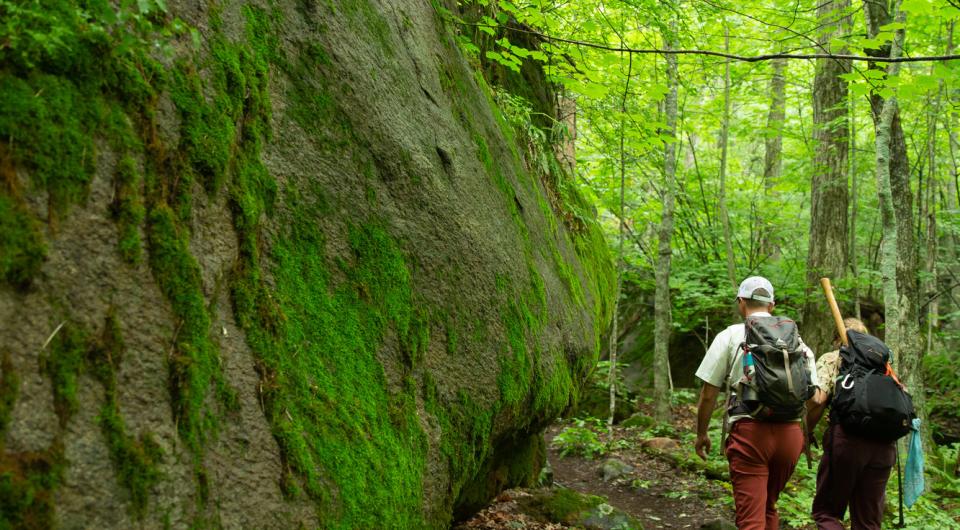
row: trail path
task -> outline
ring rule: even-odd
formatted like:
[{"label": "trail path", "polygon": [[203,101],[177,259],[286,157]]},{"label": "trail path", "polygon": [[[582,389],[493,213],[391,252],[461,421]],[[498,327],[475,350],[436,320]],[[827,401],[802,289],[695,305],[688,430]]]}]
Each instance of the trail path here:
[{"label": "trail path", "polygon": [[[623,440],[623,448],[614,450],[599,458],[589,459],[579,456],[563,456],[550,442],[563,429],[563,425],[555,425],[548,429],[545,436],[549,451],[548,459],[553,470],[554,485],[573,489],[582,493],[606,497],[609,504],[632,515],[641,521],[646,529],[665,528],[669,529],[700,528],[720,528],[718,520],[733,521],[733,512],[729,493],[720,482],[705,479],[696,473],[682,470],[658,457],[643,451],[640,447],[639,430],[614,427],[613,440]],[[456,530],[493,529],[549,529],[570,528],[565,524],[538,520],[535,514],[525,513],[517,501],[535,490],[514,489],[503,493],[487,508],[471,519],[457,525]],[[634,468],[620,477],[605,482],[602,471],[603,463],[612,457]]]},{"label": "trail path", "polygon": [[[703,525],[722,518],[728,521],[733,521],[733,511],[722,504],[722,500],[730,495],[719,483],[705,479],[691,472],[683,471],[652,455],[635,448],[629,448],[612,452],[602,458],[594,460],[571,456],[563,457],[554,449],[550,449],[549,459],[554,471],[554,482],[581,492],[607,497],[610,504],[639,518],[647,529],[658,528],[699,528]],[[623,477],[609,482],[604,481],[600,468],[606,458],[617,458],[635,469]],[[552,427],[547,434],[547,444],[560,431],[561,427]],[[630,436],[622,431],[615,431],[614,436]]]}]

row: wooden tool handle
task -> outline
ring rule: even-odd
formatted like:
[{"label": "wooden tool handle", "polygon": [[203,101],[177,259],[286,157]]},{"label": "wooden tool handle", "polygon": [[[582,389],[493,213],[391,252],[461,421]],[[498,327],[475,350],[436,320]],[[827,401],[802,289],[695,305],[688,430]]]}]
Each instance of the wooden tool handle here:
[{"label": "wooden tool handle", "polygon": [[837,303],[834,296],[832,286],[829,278],[824,277],[820,279],[820,282],[831,309],[832,314],[843,345],[848,345],[848,341],[845,326]]}]

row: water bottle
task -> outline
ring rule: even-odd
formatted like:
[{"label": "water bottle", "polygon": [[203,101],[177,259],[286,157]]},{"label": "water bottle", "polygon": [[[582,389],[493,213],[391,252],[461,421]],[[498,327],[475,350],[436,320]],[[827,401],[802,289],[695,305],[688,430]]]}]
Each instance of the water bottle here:
[{"label": "water bottle", "polygon": [[746,350],[743,357],[743,366],[744,378],[748,381],[752,381],[755,374],[755,366],[754,359],[751,352],[748,350]]}]

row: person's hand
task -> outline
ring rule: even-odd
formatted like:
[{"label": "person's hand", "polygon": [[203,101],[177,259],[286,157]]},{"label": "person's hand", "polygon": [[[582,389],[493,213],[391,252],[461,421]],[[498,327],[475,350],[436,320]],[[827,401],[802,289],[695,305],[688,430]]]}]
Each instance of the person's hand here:
[{"label": "person's hand", "polygon": [[698,434],[695,443],[695,450],[698,456],[705,461],[707,460],[707,456],[711,449],[711,440],[707,434]]}]

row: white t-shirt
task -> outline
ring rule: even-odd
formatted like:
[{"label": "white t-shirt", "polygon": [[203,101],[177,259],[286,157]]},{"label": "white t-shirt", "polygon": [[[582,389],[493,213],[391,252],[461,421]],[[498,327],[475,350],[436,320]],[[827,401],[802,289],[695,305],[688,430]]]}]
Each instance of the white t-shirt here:
[{"label": "white t-shirt", "polygon": [[[696,373],[696,377],[725,391],[728,378],[734,391],[743,374],[741,346],[745,338],[745,330],[744,323],[731,325],[716,336],[704,357]],[[806,353],[808,371],[814,386],[819,386],[814,352],[800,340],[800,346]],[[755,312],[750,316],[772,316],[766,312]],[[730,418],[730,422],[746,417],[748,415],[737,415]]]}]

